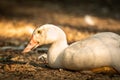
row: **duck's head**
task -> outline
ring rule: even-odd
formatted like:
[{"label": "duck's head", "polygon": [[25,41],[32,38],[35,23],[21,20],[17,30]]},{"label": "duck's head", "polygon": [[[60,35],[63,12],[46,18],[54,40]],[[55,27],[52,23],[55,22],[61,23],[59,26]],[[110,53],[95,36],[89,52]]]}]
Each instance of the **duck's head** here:
[{"label": "duck's head", "polygon": [[43,25],[35,29],[32,35],[32,37],[29,43],[25,49],[23,50],[23,54],[24,53],[28,52],[37,47],[41,45],[47,44],[51,44],[55,42],[61,38],[59,37],[65,37],[66,39],[65,33],[58,27],[54,25],[50,24],[47,24]]}]

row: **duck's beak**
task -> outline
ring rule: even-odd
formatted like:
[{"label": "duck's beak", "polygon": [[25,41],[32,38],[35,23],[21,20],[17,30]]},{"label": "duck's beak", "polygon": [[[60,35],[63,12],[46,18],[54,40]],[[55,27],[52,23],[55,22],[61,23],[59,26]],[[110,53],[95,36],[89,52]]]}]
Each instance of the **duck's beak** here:
[{"label": "duck's beak", "polygon": [[26,53],[32,50],[33,49],[34,49],[39,46],[39,43],[35,40],[33,36],[32,37],[30,41],[26,47],[23,51],[22,53]]}]

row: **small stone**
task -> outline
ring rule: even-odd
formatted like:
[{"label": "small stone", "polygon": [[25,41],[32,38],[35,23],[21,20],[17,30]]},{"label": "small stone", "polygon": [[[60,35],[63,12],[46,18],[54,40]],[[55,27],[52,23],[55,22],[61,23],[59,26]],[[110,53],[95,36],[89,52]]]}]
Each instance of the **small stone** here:
[{"label": "small stone", "polygon": [[60,72],[64,71],[62,70],[64,69],[59,69]]}]

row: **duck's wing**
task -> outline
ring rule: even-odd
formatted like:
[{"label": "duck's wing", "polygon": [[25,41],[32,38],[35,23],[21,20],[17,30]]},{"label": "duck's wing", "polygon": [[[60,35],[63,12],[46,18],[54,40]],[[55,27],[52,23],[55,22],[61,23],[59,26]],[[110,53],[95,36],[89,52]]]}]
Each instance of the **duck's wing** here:
[{"label": "duck's wing", "polygon": [[[120,60],[120,36],[117,34],[110,32],[105,32],[107,33],[103,33],[95,35],[95,37],[98,37],[104,44],[109,51],[109,54],[111,58],[111,63],[112,67],[113,67],[118,71],[120,72],[120,62],[119,64]],[[100,37],[102,38],[99,38]]]},{"label": "duck's wing", "polygon": [[[119,66],[120,68],[119,60],[120,62],[120,52],[119,54],[120,50],[119,46],[120,44],[120,36],[114,33],[109,32],[105,32],[103,33],[99,33],[88,38],[84,40],[76,42],[72,44],[64,50],[63,61],[64,63],[63,64],[66,68],[74,70],[79,70],[91,68],[105,66],[111,66],[113,64],[117,66],[118,66],[117,69],[118,69]],[[116,57],[117,59],[114,58]]]}]

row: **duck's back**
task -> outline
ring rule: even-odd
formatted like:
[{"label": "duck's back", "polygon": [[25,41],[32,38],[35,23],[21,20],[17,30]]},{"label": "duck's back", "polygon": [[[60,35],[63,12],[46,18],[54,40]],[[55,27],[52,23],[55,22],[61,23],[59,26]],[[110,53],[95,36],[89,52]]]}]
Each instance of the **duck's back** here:
[{"label": "duck's back", "polygon": [[63,60],[63,64],[65,68],[73,70],[78,70],[94,68],[99,67],[107,66],[111,66],[118,70],[119,71],[120,71],[119,66],[120,68],[120,62],[119,64],[120,60],[120,36],[114,33],[110,32],[102,32],[104,33],[99,33],[88,38],[84,40],[76,42],[72,44],[64,50]]}]

